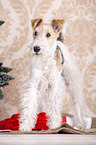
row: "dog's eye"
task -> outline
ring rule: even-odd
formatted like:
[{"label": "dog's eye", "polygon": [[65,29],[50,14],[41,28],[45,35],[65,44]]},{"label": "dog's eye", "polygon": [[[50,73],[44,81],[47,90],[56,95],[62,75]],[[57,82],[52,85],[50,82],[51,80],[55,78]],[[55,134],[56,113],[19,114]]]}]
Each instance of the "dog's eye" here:
[{"label": "dog's eye", "polygon": [[46,37],[50,37],[52,35],[49,33],[47,33]]},{"label": "dog's eye", "polygon": [[36,30],[34,33],[34,36],[37,36],[38,34],[38,32]]}]

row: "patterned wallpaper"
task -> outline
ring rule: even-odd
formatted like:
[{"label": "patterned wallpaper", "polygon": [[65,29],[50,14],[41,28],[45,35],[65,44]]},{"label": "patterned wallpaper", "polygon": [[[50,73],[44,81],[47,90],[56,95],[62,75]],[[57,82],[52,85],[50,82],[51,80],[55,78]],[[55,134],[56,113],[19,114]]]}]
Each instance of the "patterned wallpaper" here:
[{"label": "patterned wallpaper", "polygon": [[[83,76],[83,86],[84,96],[86,103],[86,115],[96,117],[96,0],[0,0],[0,20],[4,20],[6,22],[0,28],[0,61],[3,62],[3,66],[12,67],[13,69],[9,74],[15,77],[15,80],[10,81],[9,85],[3,88],[4,99],[1,101],[0,99],[0,119],[5,119],[3,118],[9,117],[13,114],[20,113],[19,99],[20,97],[19,89],[22,84],[28,79],[29,73],[29,69],[28,65],[30,56],[29,53],[29,46],[32,41],[32,30],[30,21],[34,18],[42,17],[46,22],[54,18],[63,19],[68,22],[67,30],[66,31],[64,41],[68,47],[70,54],[75,58],[76,62],[80,69],[81,73]],[[69,94],[64,103],[63,112],[71,112],[71,98]]]}]

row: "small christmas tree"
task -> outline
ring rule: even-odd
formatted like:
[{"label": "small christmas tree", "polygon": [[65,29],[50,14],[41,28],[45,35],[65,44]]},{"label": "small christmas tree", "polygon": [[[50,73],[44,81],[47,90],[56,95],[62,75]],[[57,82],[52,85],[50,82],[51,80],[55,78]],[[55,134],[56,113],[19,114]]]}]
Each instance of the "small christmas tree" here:
[{"label": "small christmas tree", "polygon": [[6,22],[0,20],[0,26]]},{"label": "small christmas tree", "polygon": [[[2,68],[3,63],[0,62],[0,87],[2,87],[9,84],[7,83],[12,80],[13,79],[15,78],[13,77],[11,77],[13,76],[6,74],[12,70],[11,68],[3,67]],[[3,95],[1,89],[0,90],[0,99],[3,99],[4,96]]]},{"label": "small christmas tree", "polygon": [[[3,63],[1,61],[0,64],[0,87],[2,87],[9,84],[7,83],[12,80],[13,79],[15,78],[7,74],[9,72],[13,69],[10,68],[4,67],[2,67]],[[2,100],[4,96],[3,95],[1,89],[0,90],[0,99]],[[5,23],[4,21],[0,21],[0,26]]]}]

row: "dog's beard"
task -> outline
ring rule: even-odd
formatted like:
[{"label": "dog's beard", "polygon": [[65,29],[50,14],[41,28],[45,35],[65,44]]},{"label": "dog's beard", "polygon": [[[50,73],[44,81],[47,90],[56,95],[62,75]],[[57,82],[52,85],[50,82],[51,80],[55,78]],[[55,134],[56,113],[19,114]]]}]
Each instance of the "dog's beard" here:
[{"label": "dog's beard", "polygon": [[32,66],[32,69],[34,67],[38,68],[39,64],[40,63],[38,57],[40,56],[38,55],[34,54],[36,55],[32,55],[31,58],[30,62],[30,66]]}]

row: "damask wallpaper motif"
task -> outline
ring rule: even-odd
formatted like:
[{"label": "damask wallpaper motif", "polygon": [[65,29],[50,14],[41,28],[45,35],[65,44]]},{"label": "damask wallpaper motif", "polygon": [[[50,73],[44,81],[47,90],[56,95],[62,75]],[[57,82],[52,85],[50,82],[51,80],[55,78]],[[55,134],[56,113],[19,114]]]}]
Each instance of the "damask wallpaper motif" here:
[{"label": "damask wallpaper motif", "polygon": [[[79,66],[81,72],[83,76],[83,85],[84,96],[86,103],[86,115],[96,117],[96,0],[40,0],[0,0],[0,20],[4,20],[5,24],[0,27],[0,62],[3,62],[4,66],[11,67],[14,69],[10,73],[10,75],[14,76],[15,80],[11,81],[8,86],[4,87],[3,90],[4,97],[3,101],[0,101],[0,119],[5,119],[3,118],[9,117],[13,114],[20,113],[20,109],[19,102],[20,95],[19,90],[21,85],[28,79],[29,73],[29,69],[28,65],[30,56],[29,53],[29,46],[32,42],[32,38],[31,19],[41,17],[46,21],[49,21],[54,18],[63,19],[68,23],[66,32],[64,38],[64,42],[68,47],[70,53],[74,58]],[[67,94],[68,96],[64,103],[63,113],[70,112],[71,108],[71,98],[68,92]]]}]

